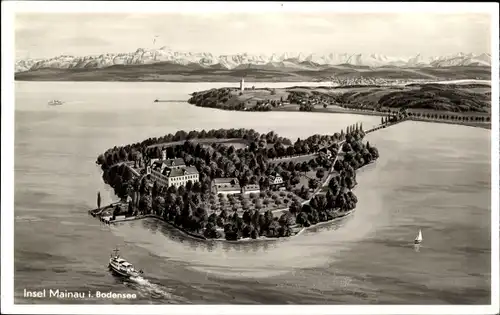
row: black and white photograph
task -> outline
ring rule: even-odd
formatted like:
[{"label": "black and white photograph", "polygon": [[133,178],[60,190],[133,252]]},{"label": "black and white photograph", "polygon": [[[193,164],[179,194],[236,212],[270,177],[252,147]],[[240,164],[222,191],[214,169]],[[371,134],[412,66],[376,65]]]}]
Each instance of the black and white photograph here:
[{"label": "black and white photograph", "polygon": [[212,2],[4,1],[2,11],[2,313],[49,314],[254,314],[258,313],[289,314],[498,314],[499,160],[498,3],[444,3]]}]

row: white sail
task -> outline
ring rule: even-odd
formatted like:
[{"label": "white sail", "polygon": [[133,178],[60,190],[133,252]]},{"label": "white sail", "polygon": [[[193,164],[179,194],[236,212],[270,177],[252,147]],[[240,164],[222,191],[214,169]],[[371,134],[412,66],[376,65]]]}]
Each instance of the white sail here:
[{"label": "white sail", "polygon": [[423,238],[422,239],[422,234],[420,229],[418,235],[415,239],[415,241],[420,242],[421,242]]}]

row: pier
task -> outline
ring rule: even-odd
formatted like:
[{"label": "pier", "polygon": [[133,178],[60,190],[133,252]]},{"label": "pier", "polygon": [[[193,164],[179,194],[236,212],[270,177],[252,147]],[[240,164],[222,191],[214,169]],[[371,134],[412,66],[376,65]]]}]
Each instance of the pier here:
[{"label": "pier", "polygon": [[109,225],[123,222],[140,220],[150,218],[156,219],[171,226],[185,234],[193,238],[201,240],[206,240],[206,237],[201,235],[190,232],[181,227],[176,226],[169,222],[164,220],[159,216],[155,214],[146,214],[142,215],[139,215],[127,217],[124,215],[116,216],[113,221],[112,216],[99,216],[99,220],[105,224]]},{"label": "pier", "polygon": [[175,103],[184,102],[188,102],[188,100],[164,100],[156,99],[152,102],[157,103]]},{"label": "pier", "polygon": [[117,202],[104,206],[100,208],[93,209],[88,211],[88,213],[94,217],[96,216],[100,216],[101,215],[103,211],[110,210],[111,208],[112,207],[120,203],[121,202]]}]

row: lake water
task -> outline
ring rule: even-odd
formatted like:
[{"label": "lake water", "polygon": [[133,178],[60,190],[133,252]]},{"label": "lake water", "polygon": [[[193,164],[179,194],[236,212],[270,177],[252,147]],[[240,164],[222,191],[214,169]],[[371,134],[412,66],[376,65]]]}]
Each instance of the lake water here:
[{"label": "lake water", "polygon": [[[252,128],[263,133],[272,130],[295,141],[315,133],[330,134],[359,121],[367,128],[379,123],[380,117],[343,114],[231,112],[193,106],[186,103],[152,103],[155,98],[177,100],[188,99],[191,92],[229,84],[171,83],[90,83],[16,82],[15,143],[15,303],[110,303],[110,300],[32,300],[23,298],[23,289],[55,289],[86,292],[90,290],[137,293],[137,300],[117,300],[113,303],[191,303],[226,304],[230,303],[301,304],[490,304],[490,136],[490,131],[471,127],[413,122],[407,122],[370,134],[367,139],[379,149],[381,157],[377,162],[359,171],[356,192],[359,200],[356,213],[344,220],[291,239],[248,244],[206,243],[185,238],[176,231],[156,221],[136,221],[113,226],[104,226],[86,213],[95,206],[96,192],[100,190],[105,203],[115,200],[111,189],[103,184],[100,170],[95,164],[96,156],[110,147],[140,141],[148,137],[161,136],[181,129]],[[144,278],[127,283],[111,275],[106,268],[110,252],[117,245],[127,259],[146,272]],[[418,252],[411,244],[419,229],[422,229],[424,241]],[[60,99],[66,102],[62,107],[46,106],[50,99]],[[292,84],[259,84],[255,86],[287,86]]]}]

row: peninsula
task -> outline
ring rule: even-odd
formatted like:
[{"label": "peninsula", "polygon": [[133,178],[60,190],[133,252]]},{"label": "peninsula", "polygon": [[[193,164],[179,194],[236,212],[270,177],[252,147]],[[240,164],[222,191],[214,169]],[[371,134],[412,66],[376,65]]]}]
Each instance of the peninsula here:
[{"label": "peninsula", "polygon": [[449,83],[436,83],[384,84],[379,80],[378,84],[370,84],[308,87],[298,86],[283,88],[265,88],[245,87],[242,78],[239,88],[223,88],[194,92],[188,102],[197,106],[216,108],[224,110],[253,111],[296,111],[338,113],[345,113],[382,116],[404,114],[408,119],[459,124],[490,128],[491,118],[491,88],[490,84],[465,82]]},{"label": "peninsula", "polygon": [[151,138],[139,143],[109,149],[98,157],[96,163],[102,168],[104,181],[113,187],[121,202],[89,212],[109,223],[152,217],[162,220],[193,237],[201,239],[215,239],[228,240],[273,238],[294,236],[307,227],[348,215],[356,208],[357,199],[352,190],[356,185],[356,170],[375,161],[379,156],[378,150],[364,139],[365,134],[383,126],[364,132],[362,125],[355,124],[333,135],[315,135],[293,142],[272,132],[260,134],[250,129],[224,129],[205,131],[180,131],[157,138]]}]

